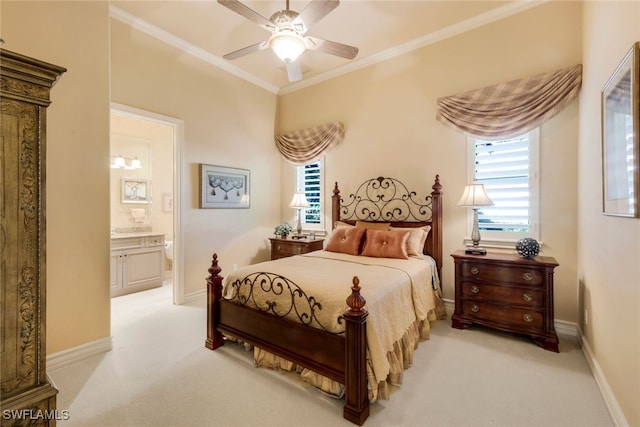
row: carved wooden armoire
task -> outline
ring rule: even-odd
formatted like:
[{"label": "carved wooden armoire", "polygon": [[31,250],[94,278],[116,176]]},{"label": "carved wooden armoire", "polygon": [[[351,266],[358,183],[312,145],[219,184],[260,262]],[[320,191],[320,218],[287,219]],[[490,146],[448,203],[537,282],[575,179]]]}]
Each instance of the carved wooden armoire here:
[{"label": "carved wooden armoire", "polygon": [[0,424],[4,426],[25,425],[55,425],[57,391],[48,380],[46,373],[46,274],[45,203],[46,107],[50,104],[49,95],[51,87],[66,69],[5,50],[0,48],[0,181],[3,187],[0,196]]}]

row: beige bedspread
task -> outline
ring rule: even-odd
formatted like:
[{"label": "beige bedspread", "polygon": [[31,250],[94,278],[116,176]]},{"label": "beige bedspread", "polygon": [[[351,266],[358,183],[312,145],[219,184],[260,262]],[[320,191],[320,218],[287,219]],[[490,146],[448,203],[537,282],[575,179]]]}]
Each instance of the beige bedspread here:
[{"label": "beige bedspread", "polygon": [[[361,293],[366,299],[366,308],[369,313],[367,320],[367,338],[368,350],[374,377],[376,382],[384,381],[390,373],[389,353],[394,351],[394,344],[401,340],[407,332],[426,319],[429,312],[435,308],[433,285],[437,278],[434,261],[430,257],[405,259],[374,258],[322,251],[316,251],[308,254],[252,265],[239,269],[227,277],[223,292],[227,299],[233,292],[230,283],[256,272],[276,273],[287,278],[304,289],[308,296],[313,296],[323,307],[317,314],[317,319],[324,328],[333,332],[344,331],[344,325],[338,324],[337,320],[347,308],[345,300],[349,294],[353,276],[359,276]],[[291,295],[285,291],[284,300],[278,301],[272,293],[260,295],[254,286],[254,296],[259,304],[275,300],[282,309],[290,306]],[[289,314],[290,318],[297,320],[295,315]]]}]

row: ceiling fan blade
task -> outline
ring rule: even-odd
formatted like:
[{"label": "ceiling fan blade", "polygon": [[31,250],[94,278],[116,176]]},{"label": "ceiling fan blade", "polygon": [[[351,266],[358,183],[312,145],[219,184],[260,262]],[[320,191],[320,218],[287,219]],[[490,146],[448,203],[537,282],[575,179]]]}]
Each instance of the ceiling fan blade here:
[{"label": "ceiling fan blade", "polygon": [[301,66],[299,61],[293,61],[286,64],[288,77],[289,81],[292,82],[298,81],[302,79],[302,71]]},{"label": "ceiling fan blade", "polygon": [[340,43],[309,36],[304,39],[308,41],[307,47],[312,50],[316,50],[337,56],[347,59],[353,59],[357,56],[359,49],[355,47]]},{"label": "ceiling fan blade", "polygon": [[247,6],[237,0],[218,0],[218,3],[222,5],[244,17],[256,23],[270,32],[273,27],[273,23]]},{"label": "ceiling fan blade", "polygon": [[228,60],[232,60],[249,54],[258,51],[262,50],[268,47],[268,43],[265,41],[263,41],[243,48],[224,55],[223,58]]},{"label": "ceiling fan blade", "polygon": [[312,25],[323,18],[339,5],[339,0],[312,0],[293,21],[294,28],[301,23],[304,25],[302,33],[308,31]]}]

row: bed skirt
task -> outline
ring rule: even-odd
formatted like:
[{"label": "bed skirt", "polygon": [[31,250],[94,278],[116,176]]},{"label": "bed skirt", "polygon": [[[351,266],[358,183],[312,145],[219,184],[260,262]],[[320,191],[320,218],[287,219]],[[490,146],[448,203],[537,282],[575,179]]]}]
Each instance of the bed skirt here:
[{"label": "bed skirt", "polygon": [[[430,311],[427,320],[414,322],[399,340],[394,343],[393,350],[386,353],[390,368],[387,378],[381,381],[377,381],[373,373],[372,361],[367,356],[368,393],[370,402],[374,402],[378,399],[389,400],[390,386],[397,386],[401,385],[404,371],[410,367],[413,361],[413,354],[420,341],[428,340],[430,336],[431,323],[442,317],[434,311]],[[254,346],[254,363],[259,367],[297,372],[301,374],[301,379],[319,389],[323,392],[336,398],[342,398],[344,394],[344,384],[333,380],[260,348]],[[244,343],[247,349],[251,348]]]}]

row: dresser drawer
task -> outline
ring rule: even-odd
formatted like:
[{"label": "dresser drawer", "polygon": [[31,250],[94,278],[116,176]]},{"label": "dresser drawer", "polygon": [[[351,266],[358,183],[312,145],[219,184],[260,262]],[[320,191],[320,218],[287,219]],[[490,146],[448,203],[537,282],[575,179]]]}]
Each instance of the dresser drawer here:
[{"label": "dresser drawer", "polygon": [[513,329],[526,330],[540,330],[543,326],[543,313],[534,310],[530,310],[498,305],[479,301],[464,301],[462,305],[463,314],[473,317],[478,320],[485,320],[491,322],[495,325],[507,325]]},{"label": "dresser drawer", "polygon": [[462,279],[476,279],[497,282],[513,282],[536,286],[541,286],[544,281],[544,275],[542,270],[532,268],[496,265],[483,263],[466,262],[462,264]]},{"label": "dresser drawer", "polygon": [[150,236],[146,238],[146,245],[150,247],[155,246],[164,246],[164,236],[162,235],[156,235],[154,236]]},{"label": "dresser drawer", "polygon": [[484,300],[490,302],[497,302],[506,304],[510,304],[528,307],[535,307],[539,308],[543,307],[544,298],[542,289],[534,288],[497,286],[479,283],[463,281],[462,284],[462,291],[464,299]]},{"label": "dresser drawer", "polygon": [[279,254],[283,256],[287,256],[298,255],[306,252],[305,246],[281,242],[275,242],[274,245],[274,250]]},{"label": "dresser drawer", "polygon": [[271,260],[287,257],[304,254],[314,251],[323,249],[323,239],[317,239],[313,240],[305,239],[290,239],[270,238],[271,244]]}]

